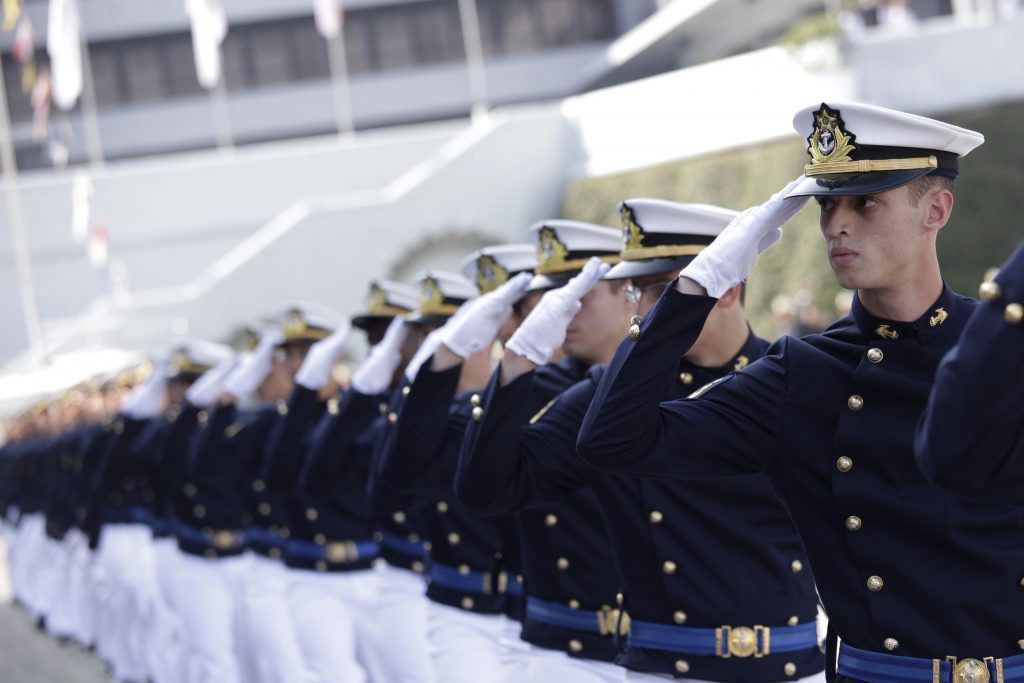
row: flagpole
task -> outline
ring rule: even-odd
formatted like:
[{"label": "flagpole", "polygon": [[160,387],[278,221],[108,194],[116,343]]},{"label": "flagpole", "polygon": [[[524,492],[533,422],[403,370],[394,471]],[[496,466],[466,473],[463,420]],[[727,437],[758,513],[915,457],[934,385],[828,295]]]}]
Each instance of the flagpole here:
[{"label": "flagpole", "polygon": [[476,119],[486,115],[489,108],[483,48],[476,3],[476,0],[458,0],[458,4],[466,58],[472,104],[471,116]]},{"label": "flagpole", "polygon": [[355,129],[351,96],[349,85],[347,59],[344,42],[343,25],[335,35],[327,39],[330,71],[335,111],[336,125],[339,136],[344,138],[352,135]]},{"label": "flagpole", "polygon": [[83,74],[83,88],[81,96],[83,126],[88,160],[90,165],[95,168],[102,168],[104,164],[104,158],[98,120],[98,109],[88,44],[85,38],[85,31],[84,26],[80,26],[80,45]]},{"label": "flagpole", "polygon": [[49,362],[31,270],[28,245],[25,233],[23,209],[18,184],[18,174],[12,139],[10,118],[6,92],[5,77],[0,63],[0,172],[2,172],[5,200],[14,250],[18,287],[21,300],[25,325],[31,353],[34,359],[41,360],[45,365]]},{"label": "flagpole", "polygon": [[221,66],[217,81],[214,87],[210,92],[217,146],[222,151],[229,152],[234,147],[227,96],[226,75],[223,65],[223,48],[218,44],[218,61]]}]

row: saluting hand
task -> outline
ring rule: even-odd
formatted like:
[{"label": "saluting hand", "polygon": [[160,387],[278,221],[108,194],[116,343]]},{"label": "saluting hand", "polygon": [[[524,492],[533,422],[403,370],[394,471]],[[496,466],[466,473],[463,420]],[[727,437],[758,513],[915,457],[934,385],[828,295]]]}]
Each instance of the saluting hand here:
[{"label": "saluting hand", "polygon": [[740,213],[709,246],[702,250],[680,274],[702,286],[711,297],[719,298],[731,287],[742,282],[747,278],[759,255],[781,238],[781,227],[793,217],[807,202],[810,197],[804,196],[786,199],[786,195],[803,180],[802,176],[787,185],[762,205],[752,207]]},{"label": "saluting hand", "polygon": [[239,355],[232,354],[196,380],[186,391],[185,395],[188,401],[196,407],[205,409],[214,405],[219,399],[224,390],[228,378],[240,361]]},{"label": "saluting hand", "polygon": [[464,359],[490,345],[495,339],[500,328],[512,314],[513,304],[521,298],[532,277],[531,273],[520,273],[493,291],[479,297],[468,303],[465,314],[452,319],[442,328],[441,343],[456,355]]},{"label": "saluting hand", "polygon": [[505,349],[525,358],[535,365],[544,365],[564,342],[567,328],[582,305],[580,300],[599,282],[610,269],[610,265],[593,256],[580,272],[561,288],[547,292],[508,341]]},{"label": "saluting hand", "polygon": [[325,386],[330,378],[331,372],[351,331],[351,324],[346,320],[339,324],[337,328],[327,337],[312,345],[295,377],[296,383],[310,390],[319,391]]},{"label": "saluting hand", "polygon": [[237,398],[250,394],[258,389],[271,370],[274,349],[280,343],[282,338],[278,331],[264,333],[255,349],[243,354],[240,361],[233,371],[227,376],[224,386],[224,392]]},{"label": "saluting hand", "polygon": [[404,318],[396,316],[391,322],[382,340],[372,348],[367,358],[353,375],[351,385],[356,391],[368,395],[379,394],[388,388],[395,371],[401,360],[401,349],[408,333]]}]

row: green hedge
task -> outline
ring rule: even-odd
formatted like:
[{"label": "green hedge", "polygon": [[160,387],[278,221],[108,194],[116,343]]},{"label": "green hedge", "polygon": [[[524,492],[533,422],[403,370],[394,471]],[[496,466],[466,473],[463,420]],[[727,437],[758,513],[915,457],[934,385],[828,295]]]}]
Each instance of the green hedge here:
[{"label": "green hedge", "polygon": [[[988,142],[961,162],[962,178],[957,182],[955,213],[939,238],[939,253],[945,277],[954,289],[973,296],[985,269],[1001,264],[1024,237],[1024,140],[1018,123],[1024,119],[1024,102],[985,109],[942,115],[941,119],[985,133]],[[805,162],[804,146],[795,136],[753,147],[736,149],[610,176],[583,180],[568,188],[563,209],[565,217],[618,227],[617,202],[630,197],[653,197],[685,202],[711,203],[739,210],[761,202],[799,173]],[[769,304],[778,293],[792,294],[801,289],[810,290],[817,306],[830,311],[839,290],[828,267],[818,226],[816,206],[812,202],[787,226],[782,241],[760,259],[749,282],[747,304],[750,318],[757,332],[770,338],[775,335]]]}]

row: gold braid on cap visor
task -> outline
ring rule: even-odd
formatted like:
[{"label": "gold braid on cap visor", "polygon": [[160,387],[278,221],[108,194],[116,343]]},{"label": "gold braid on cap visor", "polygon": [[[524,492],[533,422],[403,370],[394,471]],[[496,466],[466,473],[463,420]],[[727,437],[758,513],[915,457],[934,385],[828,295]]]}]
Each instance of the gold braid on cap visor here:
[{"label": "gold braid on cap visor", "polygon": [[925,169],[933,169],[938,168],[938,159],[934,156],[902,159],[845,161],[813,163],[804,166],[804,176],[812,176],[836,174]]}]

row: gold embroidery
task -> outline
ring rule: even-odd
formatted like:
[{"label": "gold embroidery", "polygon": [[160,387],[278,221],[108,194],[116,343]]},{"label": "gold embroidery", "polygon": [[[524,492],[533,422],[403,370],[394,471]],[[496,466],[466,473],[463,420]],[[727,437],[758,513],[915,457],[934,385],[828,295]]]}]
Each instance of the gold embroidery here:
[{"label": "gold embroidery", "polygon": [[557,399],[557,396],[556,399],[552,399],[529,420],[529,425],[535,424],[551,407]]},{"label": "gold embroidery", "polygon": [[935,310],[936,315],[929,318],[929,323],[931,327],[935,327],[945,322],[948,317],[948,313],[944,308],[940,307]]},{"label": "gold embroidery", "polygon": [[828,163],[851,161],[850,153],[857,149],[851,142],[854,136],[843,130],[844,124],[840,115],[839,111],[830,109],[823,103],[814,117],[816,124],[811,135],[808,139],[812,165]]},{"label": "gold embroidery", "polygon": [[734,365],[734,371],[740,371],[749,365],[749,358],[744,355],[738,356],[735,364]]},{"label": "gold embroidery", "polygon": [[893,340],[899,340],[899,335],[897,331],[890,329],[889,325],[883,324],[878,327],[875,331],[876,334],[883,338]]},{"label": "gold embroidery", "polygon": [[620,216],[622,224],[623,251],[629,250],[633,250],[641,248],[644,237],[642,228],[636,223],[633,211],[627,204],[623,203],[620,210]]}]

